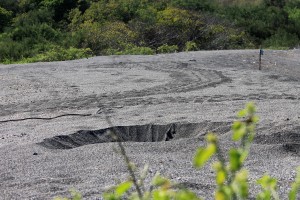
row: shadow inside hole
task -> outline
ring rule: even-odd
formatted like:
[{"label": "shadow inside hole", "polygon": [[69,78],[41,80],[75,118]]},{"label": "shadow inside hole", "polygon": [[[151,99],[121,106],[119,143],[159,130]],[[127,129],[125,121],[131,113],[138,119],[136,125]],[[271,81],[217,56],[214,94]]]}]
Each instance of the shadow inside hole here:
[{"label": "shadow inside hole", "polygon": [[299,155],[300,155],[300,126],[294,126],[290,128],[289,128],[269,134],[258,134],[255,136],[254,143],[259,144],[276,145],[280,145],[282,149],[286,152],[295,153]]},{"label": "shadow inside hole", "polygon": [[200,123],[173,123],[165,125],[151,124],[142,125],[124,126],[117,126],[103,129],[95,130],[81,130],[69,135],[60,135],[50,138],[45,138],[42,142],[38,144],[51,149],[70,149],[91,144],[100,143],[117,142],[114,138],[111,133],[114,133],[120,141],[125,142],[157,142],[174,140],[182,138],[200,137],[210,131],[221,133],[225,133],[230,131],[230,123],[224,122],[204,122]]}]

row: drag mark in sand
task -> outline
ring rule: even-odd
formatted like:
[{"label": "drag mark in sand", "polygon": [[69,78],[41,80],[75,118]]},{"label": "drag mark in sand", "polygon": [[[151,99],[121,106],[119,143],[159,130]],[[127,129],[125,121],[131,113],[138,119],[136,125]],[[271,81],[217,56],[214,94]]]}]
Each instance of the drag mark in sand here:
[{"label": "drag mark in sand", "polygon": [[60,115],[53,117],[31,117],[27,118],[15,119],[5,120],[1,120],[0,123],[16,122],[28,120],[51,120],[63,117],[73,116],[77,116],[84,117],[90,116],[93,114],[62,114],[64,115]]},{"label": "drag mark in sand", "polygon": [[70,149],[86,145],[99,143],[103,143],[116,142],[116,139],[113,138],[111,134],[113,132],[118,138],[122,142],[159,142],[183,139],[184,138],[199,138],[205,135],[206,133],[211,131],[222,134],[226,133],[230,131],[231,123],[225,122],[212,122],[206,121],[199,123],[174,123],[162,125],[158,124],[132,125],[134,126],[116,126],[103,129],[95,130],[81,130],[69,135],[60,135],[53,137],[49,138],[45,138],[41,143],[37,143],[40,145],[50,149]]},{"label": "drag mark in sand", "polygon": [[[139,90],[134,90],[112,93],[102,97],[98,95],[98,105],[99,109],[97,113],[98,114],[102,113],[105,109],[110,109],[117,106],[125,107],[124,106],[140,105],[160,103],[165,103],[169,101],[173,101],[175,98],[167,99],[171,97],[163,97],[163,99],[160,99],[155,95],[177,94],[200,90],[211,87],[215,87],[220,84],[221,84],[233,81],[229,77],[225,76],[221,71],[210,69],[206,69],[200,68],[195,64],[187,63],[160,62],[150,65],[147,63],[122,63],[122,68],[127,68],[129,69],[142,67],[149,71],[153,71],[157,72],[168,73],[171,78],[171,81],[165,84],[160,85]],[[186,97],[179,97],[174,101],[178,101],[182,102],[182,98]],[[106,68],[112,68],[112,65],[107,65]]]}]

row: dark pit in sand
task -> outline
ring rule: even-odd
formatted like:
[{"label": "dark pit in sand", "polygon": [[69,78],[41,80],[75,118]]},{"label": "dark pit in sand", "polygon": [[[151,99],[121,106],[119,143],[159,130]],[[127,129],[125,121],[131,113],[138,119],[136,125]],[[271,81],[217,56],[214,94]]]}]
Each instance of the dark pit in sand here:
[{"label": "dark pit in sand", "polygon": [[294,127],[286,128],[281,128],[285,130],[282,130],[278,131],[271,134],[260,134],[260,133],[255,136],[255,140],[254,143],[260,144],[273,145],[275,144],[280,145],[285,152],[289,152],[294,153],[300,155],[300,126],[292,126]]},{"label": "dark pit in sand", "polygon": [[111,127],[103,129],[95,130],[81,130],[69,135],[60,135],[50,138],[46,138],[39,144],[47,148],[56,149],[70,149],[91,144],[100,143],[117,142],[116,138],[112,138],[112,133],[116,135],[119,140],[123,142],[157,142],[174,140],[182,138],[200,137],[210,131],[221,133],[225,133],[230,131],[230,123],[224,122],[204,122],[200,123],[173,123],[165,125],[151,124],[142,125],[124,126],[119,126]]}]

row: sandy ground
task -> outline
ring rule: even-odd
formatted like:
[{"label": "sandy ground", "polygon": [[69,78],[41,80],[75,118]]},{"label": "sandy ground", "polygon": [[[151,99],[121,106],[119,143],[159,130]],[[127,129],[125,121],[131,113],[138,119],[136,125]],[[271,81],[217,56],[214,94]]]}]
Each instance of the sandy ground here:
[{"label": "sandy ground", "polygon": [[[196,148],[204,144],[202,135],[211,130],[219,134],[224,148],[231,148],[229,127],[237,111],[244,107],[246,102],[253,101],[257,106],[260,121],[255,141],[245,167],[250,170],[251,193],[257,192],[256,179],[266,173],[278,178],[280,198],[286,200],[290,183],[294,180],[296,167],[300,165],[300,50],[280,51],[266,51],[262,59],[262,70],[258,71],[258,50],[247,50],[239,51],[230,51],[207,51],[148,56],[121,56],[99,57],[73,61],[16,65],[0,65],[0,199],[52,199],[57,196],[66,196],[69,189],[74,188],[82,193],[85,199],[100,199],[105,187],[115,184],[119,180],[125,180],[128,175],[122,157],[113,150],[117,143],[103,143],[79,145],[75,148],[70,147],[66,148],[51,148],[40,144],[46,140],[58,140],[81,130],[97,130],[109,127],[105,117],[109,116],[115,126],[128,126],[156,124],[162,125],[171,124],[197,124],[197,131],[167,141],[153,142],[128,142],[124,143],[130,157],[139,168],[148,163],[150,167],[149,177],[158,172],[177,182],[184,184],[207,199],[213,199],[214,177],[213,170],[208,166],[201,170],[195,170],[191,162]],[[57,141],[63,144],[67,141]]]}]

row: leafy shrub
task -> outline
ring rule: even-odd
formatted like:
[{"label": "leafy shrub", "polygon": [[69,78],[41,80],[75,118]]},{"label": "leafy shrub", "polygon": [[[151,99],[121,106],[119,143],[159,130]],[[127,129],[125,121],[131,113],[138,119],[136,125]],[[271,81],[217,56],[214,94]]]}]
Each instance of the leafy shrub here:
[{"label": "leafy shrub", "polygon": [[31,10],[27,12],[23,13],[21,13],[13,19],[13,24],[12,24],[14,28],[26,26],[32,26],[44,23],[49,24],[47,25],[52,26],[54,22],[53,17],[53,11],[43,8],[44,9]]},{"label": "leafy shrub", "polygon": [[60,35],[61,34],[46,23],[42,23],[40,24],[32,25],[28,25],[20,27],[17,27],[12,31],[11,36],[15,41],[21,41],[27,38],[29,38],[34,42],[32,43],[36,43],[47,40],[48,41],[56,41],[59,39]]},{"label": "leafy shrub", "polygon": [[206,32],[206,40],[200,42],[203,46],[203,48],[212,49],[234,49],[253,48],[254,46],[251,40],[247,34],[243,31],[241,31],[237,30],[229,25],[216,24],[212,24],[207,27]]},{"label": "leafy shrub", "polygon": [[186,9],[195,10],[212,11],[215,9],[216,9],[216,1],[212,0],[172,0],[172,5],[185,8]]},{"label": "leafy shrub", "polygon": [[103,23],[106,21],[114,21],[121,20],[118,14],[117,9],[117,4],[111,1],[109,3],[106,1],[100,0],[102,1],[95,2],[94,1],[88,9],[87,9],[83,15],[84,21],[88,21],[93,22]]},{"label": "leafy shrub", "polygon": [[23,51],[23,47],[20,43],[12,41],[8,36],[7,34],[1,34],[0,37],[0,62],[2,62],[10,60],[17,60],[21,58],[21,55]]},{"label": "leafy shrub", "polygon": [[288,33],[287,31],[280,29],[273,35],[269,38],[267,39],[263,42],[263,46],[268,47],[266,48],[284,49],[289,49],[290,47],[294,47],[299,45],[300,43],[300,41],[297,35],[295,34]]},{"label": "leafy shrub", "polygon": [[144,22],[150,24],[155,24],[157,20],[157,14],[158,10],[151,6],[149,6],[145,8],[139,8],[141,9],[137,10],[137,19],[142,22]]},{"label": "leafy shrub", "polygon": [[89,49],[79,49],[71,47],[69,49],[65,49],[60,47],[54,47],[53,49],[44,53],[36,55],[35,57],[29,58],[25,60],[28,62],[34,62],[45,61],[47,62],[54,61],[71,60],[83,58],[87,58],[92,56],[92,51]]},{"label": "leafy shrub", "polygon": [[13,12],[12,14],[12,12],[5,9],[0,6],[0,32],[3,31],[4,27],[8,25],[9,24],[12,17]]},{"label": "leafy shrub", "polygon": [[112,49],[119,51],[125,50],[126,44],[133,43],[137,37],[136,33],[129,29],[129,28],[125,23],[121,22],[113,22],[102,24],[94,22],[87,21],[81,26],[83,30],[84,38],[85,38],[84,47],[90,47],[94,53],[98,55],[101,54],[106,54],[107,50]]},{"label": "leafy shrub", "polygon": [[215,199],[248,199],[248,174],[247,170],[243,169],[243,165],[249,153],[250,147],[255,135],[255,125],[258,121],[258,117],[255,114],[255,108],[253,104],[248,104],[246,108],[242,110],[238,113],[238,117],[245,120],[234,122],[232,129],[233,133],[232,136],[232,140],[236,142],[240,142],[240,146],[237,148],[231,148],[228,153],[228,162],[225,158],[221,151],[218,140],[216,135],[212,133],[209,133],[206,138],[208,143],[206,147],[201,147],[197,149],[196,155],[194,159],[194,163],[195,167],[200,168],[215,154],[218,160],[214,163],[212,165],[215,170],[216,174],[216,179],[217,187],[215,195]]},{"label": "leafy shrub", "polygon": [[289,28],[286,30],[289,30],[290,34],[291,32],[295,32],[298,36],[299,38],[300,36],[300,1],[299,4],[298,9],[295,5],[294,7],[286,8],[286,11],[288,15],[288,18],[290,21],[291,22]]},{"label": "leafy shrub", "polygon": [[201,30],[202,32],[203,24],[202,15],[199,13],[193,13],[186,10],[181,9],[177,8],[167,7],[166,9],[162,10],[157,13],[157,22],[151,31],[153,31],[145,36],[150,35],[153,37],[150,40],[154,47],[157,48],[166,44],[171,45],[177,45],[179,50],[184,50],[185,44],[188,41],[197,39],[198,37],[202,37]]},{"label": "leafy shrub", "polygon": [[122,21],[126,23],[132,19],[137,15],[137,9],[138,11],[142,4],[143,3],[139,0],[124,0],[112,1],[100,0],[96,2],[93,2],[89,8],[85,11],[84,15],[83,15],[85,20],[102,23],[106,21]]},{"label": "leafy shrub", "polygon": [[185,51],[194,51],[198,50],[197,44],[196,43],[192,41],[188,41],[187,43],[186,41],[185,47]]},{"label": "leafy shrub", "polygon": [[83,22],[84,21],[83,18],[81,11],[77,8],[75,8],[71,10],[68,15],[68,20],[71,22],[68,24],[68,28],[72,31],[76,31],[80,29],[80,26]]},{"label": "leafy shrub", "polygon": [[186,10],[184,10],[176,8],[170,8],[170,7],[158,12],[157,15],[157,21],[159,25],[170,26],[180,26],[185,25],[190,22],[191,14]]},{"label": "leafy shrub", "polygon": [[160,53],[173,53],[177,52],[179,48],[178,47],[177,45],[169,45],[165,44],[157,48],[157,52]]},{"label": "leafy shrub", "polygon": [[[57,46],[53,46],[51,50],[47,51],[46,52],[37,54],[32,57],[23,58],[17,61],[20,63],[21,63],[43,62],[60,61],[67,60],[71,60],[83,58],[87,58],[92,56],[92,51],[89,49],[79,49],[71,47],[67,49]],[[13,63],[15,62],[9,61],[11,60],[6,60],[5,63],[8,64]]]},{"label": "leafy shrub", "polygon": [[179,189],[180,187],[174,183],[173,183],[168,179],[163,177],[158,174],[156,174],[154,178],[152,180],[150,188],[154,188],[152,190],[146,191],[140,194],[139,194],[135,192],[131,193],[128,197],[126,194],[134,185],[132,181],[127,181],[120,184],[115,187],[112,187],[106,194],[105,192],[103,196],[105,200],[120,200],[126,198],[124,199],[137,200],[169,200],[173,199],[180,200],[201,200],[195,193],[187,189]]},{"label": "leafy shrub", "polygon": [[148,47],[140,47],[133,45],[127,45],[129,46],[124,49],[126,50],[121,51],[117,51],[113,49],[108,49],[106,53],[106,54],[111,55],[115,55],[113,54],[118,55],[152,55],[156,52],[154,50]]},{"label": "leafy shrub", "polygon": [[70,199],[68,198],[59,198],[61,197],[54,198],[54,200],[82,200],[82,195],[74,190],[70,190],[71,196],[71,198]]}]

